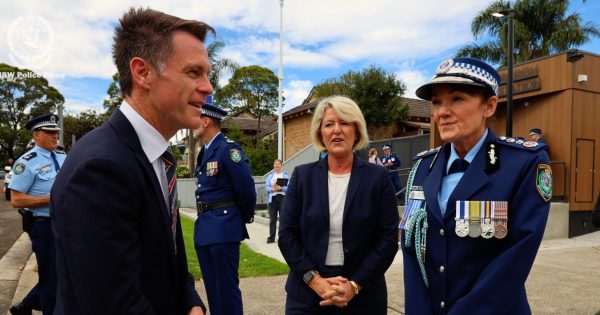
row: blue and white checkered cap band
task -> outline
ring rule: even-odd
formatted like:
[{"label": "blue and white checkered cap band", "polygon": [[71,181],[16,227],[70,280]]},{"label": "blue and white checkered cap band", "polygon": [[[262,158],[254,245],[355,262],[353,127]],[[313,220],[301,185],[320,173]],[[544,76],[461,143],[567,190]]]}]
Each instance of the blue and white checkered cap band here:
[{"label": "blue and white checkered cap band", "polygon": [[221,114],[217,112],[207,108],[203,107],[202,110],[202,115],[208,116],[219,120],[223,119],[224,116]]},{"label": "blue and white checkered cap band", "polygon": [[37,124],[32,127],[32,130],[36,130],[42,128],[48,130],[54,130],[52,129],[60,130],[60,129],[56,123],[56,122],[47,121],[43,121]]},{"label": "blue and white checkered cap band", "polygon": [[498,94],[498,80],[488,71],[474,64],[460,61],[455,62],[453,59],[447,59],[436,69],[436,73],[432,79],[431,82],[441,81],[449,76],[452,76],[458,78],[463,78],[467,80],[475,81],[478,83],[486,85],[493,90],[496,95]]}]

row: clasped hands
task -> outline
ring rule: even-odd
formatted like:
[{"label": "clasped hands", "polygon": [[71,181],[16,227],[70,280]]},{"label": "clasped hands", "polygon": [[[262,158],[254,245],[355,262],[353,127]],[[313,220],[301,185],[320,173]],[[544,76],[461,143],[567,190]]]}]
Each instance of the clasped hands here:
[{"label": "clasped hands", "polygon": [[319,295],[323,300],[318,303],[322,306],[327,306],[334,305],[341,308],[347,306],[349,302],[355,297],[354,289],[350,283],[350,280],[340,276],[328,278],[324,278],[317,274],[309,283],[309,287]]}]

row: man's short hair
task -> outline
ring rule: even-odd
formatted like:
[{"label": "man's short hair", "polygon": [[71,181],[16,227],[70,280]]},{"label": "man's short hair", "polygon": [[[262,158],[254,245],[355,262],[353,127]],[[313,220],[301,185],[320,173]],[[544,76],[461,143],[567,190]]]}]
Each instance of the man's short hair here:
[{"label": "man's short hair", "polygon": [[207,33],[215,34],[215,30],[209,25],[200,21],[184,19],[147,8],[132,8],[121,17],[119,25],[115,28],[113,50],[113,58],[119,74],[119,84],[123,96],[130,95],[133,87],[133,82],[129,64],[134,57],[139,57],[149,62],[160,74],[164,69],[172,50],[172,33],[177,30],[186,32],[204,42]]}]

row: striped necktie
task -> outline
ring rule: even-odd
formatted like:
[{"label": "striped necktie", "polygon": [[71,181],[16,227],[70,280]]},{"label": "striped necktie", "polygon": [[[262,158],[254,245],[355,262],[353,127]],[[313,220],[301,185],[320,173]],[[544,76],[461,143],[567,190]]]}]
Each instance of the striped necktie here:
[{"label": "striped necktie", "polygon": [[161,158],[165,167],[166,176],[167,178],[169,198],[169,205],[171,221],[171,228],[175,251],[177,254],[176,241],[175,243],[177,220],[179,210],[177,203],[177,196],[176,173],[176,166],[175,159],[173,155],[169,149],[162,154]]}]

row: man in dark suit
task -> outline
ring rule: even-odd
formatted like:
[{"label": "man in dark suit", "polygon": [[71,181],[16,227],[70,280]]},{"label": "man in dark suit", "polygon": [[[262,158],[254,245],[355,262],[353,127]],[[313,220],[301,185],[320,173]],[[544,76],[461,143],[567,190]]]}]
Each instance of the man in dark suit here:
[{"label": "man in dark suit", "polygon": [[186,20],[149,9],[130,9],[121,19],[115,31],[113,55],[120,77],[120,86],[125,100],[108,122],[83,137],[72,149],[52,189],[51,200],[53,230],[56,241],[58,286],[55,314],[204,314],[205,308],[194,287],[194,281],[188,270],[176,200],[175,167],[168,140],[180,129],[199,127],[201,107],[213,89],[207,77],[211,67],[203,42],[207,33],[215,33],[211,27],[199,21]]},{"label": "man in dark suit", "polygon": [[249,236],[244,223],[252,222],[256,200],[255,187],[246,155],[239,145],[222,134],[220,128],[222,118],[226,116],[227,112],[211,104],[206,104],[202,109],[202,126],[194,131],[204,145],[198,156],[196,171],[198,186],[195,193],[197,202],[198,218],[195,224],[194,235],[195,248],[202,272],[209,303],[210,313],[216,315],[239,315],[244,314],[238,276],[240,249],[240,242]]}]

